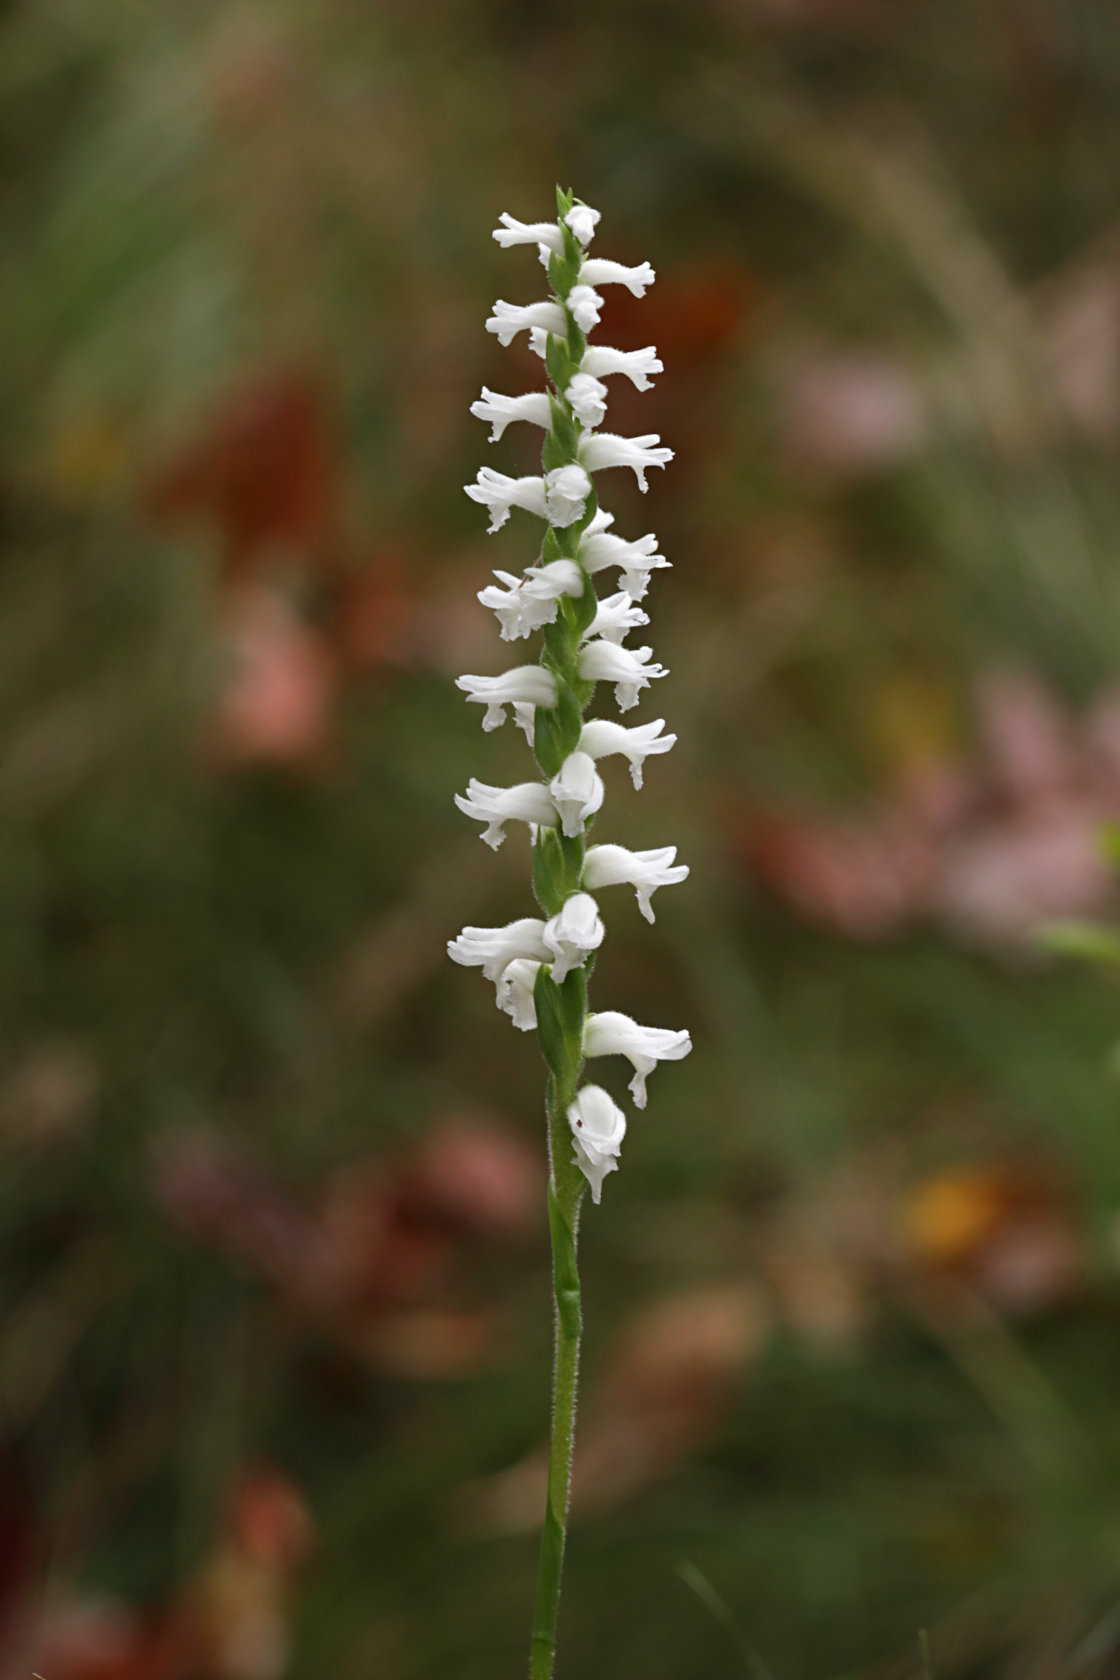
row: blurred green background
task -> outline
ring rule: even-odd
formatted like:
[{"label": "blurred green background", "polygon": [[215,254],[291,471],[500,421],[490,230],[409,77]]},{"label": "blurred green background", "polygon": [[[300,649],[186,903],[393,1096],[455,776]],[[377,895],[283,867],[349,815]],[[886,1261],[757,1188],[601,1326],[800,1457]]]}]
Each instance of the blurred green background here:
[{"label": "blurred green background", "polygon": [[646,928],[627,893],[611,894],[595,1002],[693,1032],[693,1057],[661,1070],[583,1238],[588,1339],[560,1673],[595,1680],[918,1676],[924,1627],[936,1676],[1063,1680],[1120,1674],[1120,1146],[1108,977],[1042,956],[1034,932],[1051,917],[1109,917],[1120,790],[1120,13],[1087,0],[534,0],[99,0],[6,0],[0,10],[0,973],[0,1291],[0,1669],[6,1680],[489,1680],[524,1668],[551,1340],[539,1053],[443,949],[459,928],[530,913],[524,834],[493,856],[450,802],[471,774],[496,784],[527,774],[521,737],[482,735],[451,679],[512,662],[474,592],[535,556],[525,515],[492,539],[462,490],[481,462],[531,472],[531,438],[488,447],[468,402],[539,383],[540,364],[482,331],[491,300],[541,295],[533,252],[501,253],[489,237],[499,212],[547,218],[557,180],[604,212],[595,252],[658,269],[645,302],[610,295],[600,341],[659,349],[667,370],[646,397],[612,386],[612,427],[661,433],[678,457],[644,500],[614,474],[604,488],[624,535],[655,528],[676,569],[653,580],[651,641],[674,674],[637,716],[663,712],[681,739],[638,796],[610,774],[605,839],[677,846],[693,872]]}]

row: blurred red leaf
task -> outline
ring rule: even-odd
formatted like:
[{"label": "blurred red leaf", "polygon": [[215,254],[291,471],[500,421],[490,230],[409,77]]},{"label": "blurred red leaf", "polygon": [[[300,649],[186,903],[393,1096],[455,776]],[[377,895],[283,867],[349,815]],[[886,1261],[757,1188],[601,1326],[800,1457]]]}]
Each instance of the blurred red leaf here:
[{"label": "blurred red leaf", "polygon": [[441,1377],[473,1365],[492,1346],[492,1322],[484,1313],[444,1297],[457,1285],[471,1243],[502,1244],[525,1236],[537,1223],[543,1203],[543,1166],[522,1141],[486,1121],[457,1117],[392,1162],[353,1164],[329,1179],[311,1207],[217,1138],[197,1131],[166,1138],[154,1158],[152,1183],[155,1197],[181,1231],[253,1269],[273,1285],[296,1313],[328,1326],[354,1349],[415,1376]]},{"label": "blurred red leaf", "polygon": [[214,525],[221,537],[223,569],[229,578],[243,577],[269,563],[278,551],[303,555],[316,552],[330,561],[337,501],[337,445],[333,420],[319,380],[307,371],[289,369],[260,373],[220,399],[194,436],[155,478],[147,502],[153,515],[164,520],[202,519]]}]

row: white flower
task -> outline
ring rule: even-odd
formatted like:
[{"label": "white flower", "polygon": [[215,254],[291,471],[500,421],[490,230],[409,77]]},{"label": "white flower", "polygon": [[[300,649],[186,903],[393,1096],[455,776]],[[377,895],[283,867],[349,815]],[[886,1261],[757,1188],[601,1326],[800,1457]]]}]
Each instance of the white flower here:
[{"label": "white flower", "polygon": [[584,538],[597,535],[608,530],[614,523],[615,517],[613,513],[599,507],[588,524],[583,534]]},{"label": "white flower", "polygon": [[535,980],[541,964],[534,960],[516,958],[507,966],[497,982],[496,991],[497,1007],[510,1016],[515,1027],[522,1031],[533,1030],[537,1024],[534,993]]},{"label": "white flower", "polygon": [[550,471],[544,478],[546,511],[550,524],[560,528],[567,527],[582,518],[587,498],[591,492],[591,482],[582,466],[570,464]]},{"label": "white flower", "polygon": [[497,850],[505,840],[504,824],[512,819],[522,821],[534,827],[555,826],[556,812],[546,787],[540,782],[523,783],[507,788],[489,786],[471,778],[466,796],[455,794],[455,803],[464,814],[487,825],[481,837],[492,849]]},{"label": "white flower", "polygon": [[644,1109],[647,1101],[646,1079],[660,1060],[682,1060],[692,1049],[689,1033],[685,1030],[678,1031],[641,1026],[628,1016],[618,1011],[589,1014],[585,1023],[583,1047],[587,1057],[621,1054],[629,1059],[636,1072],[629,1086],[638,1109]]},{"label": "white flower", "polygon": [[531,750],[535,745],[536,706],[528,703],[516,701],[512,705],[513,718],[515,725],[525,736]]},{"label": "white flower", "polygon": [[448,956],[461,966],[479,966],[487,980],[497,984],[510,963],[519,958],[534,959],[539,962],[549,960],[550,952],[543,942],[544,922],[536,918],[523,918],[499,928],[465,927],[458,936],[447,944]]},{"label": "white flower", "polygon": [[593,757],[578,749],[566,758],[559,773],[549,782],[549,790],[559,815],[563,833],[567,837],[574,837],[582,833],[587,819],[595,814],[602,806],[605,792],[603,781],[596,771]]},{"label": "white flower", "polygon": [[544,327],[531,327],[529,337],[531,350],[542,360],[546,359],[549,333]]},{"label": "white flower", "polygon": [[648,489],[644,474],[652,466],[663,467],[673,458],[674,451],[664,447],[657,447],[660,441],[659,434],[650,434],[629,438],[609,433],[595,433],[582,437],[579,448],[580,462],[591,472],[618,466],[632,467],[643,494]]},{"label": "white flower", "polygon": [[610,533],[603,527],[597,528],[594,519],[581,537],[580,560],[589,573],[594,574],[608,566],[617,565],[620,569],[619,583],[635,602],[642,600],[648,591],[650,572],[654,569],[668,569],[672,565],[657,551],[657,537],[650,532],[632,543]]},{"label": "white flower", "polygon": [[542,665],[528,665],[508,670],[494,677],[466,675],[456,678],[456,686],[466,693],[470,702],[484,704],[487,708],[483,721],[483,729],[490,732],[506,722],[506,706],[516,702],[551,708],[557,704],[556,685],[554,674]]},{"label": "white flower", "polygon": [[627,649],[608,641],[598,640],[584,644],[580,654],[580,675],[587,681],[607,681],[615,684],[615,697],[620,710],[624,711],[636,706],[639,692],[652,680],[669,674],[666,668],[649,662],[652,656],[652,648]]},{"label": "white flower", "polygon": [[498,218],[502,226],[492,231],[492,237],[504,250],[518,245],[542,243],[558,255],[563,254],[563,235],[558,224],[549,222],[523,223],[504,211]]},{"label": "white flower", "polygon": [[633,350],[622,350],[602,345],[589,345],[581,360],[580,371],[603,379],[614,374],[624,374],[640,392],[652,388],[652,375],[665,371],[654,346]]},{"label": "white flower", "polygon": [[601,381],[586,373],[577,373],[570,382],[564,394],[581,424],[590,430],[601,424],[606,414],[606,402],[607,388]]},{"label": "white flower", "polygon": [[526,578],[532,581],[535,590],[545,593],[578,597],[583,593],[584,581],[581,569],[574,560],[561,559],[542,566],[526,568]]},{"label": "white flower", "polygon": [[620,644],[631,630],[649,624],[649,616],[633,602],[631,595],[626,591],[621,591],[600,601],[595,617],[585,633],[585,639],[597,637]]},{"label": "white flower", "polygon": [[564,336],[566,332],[566,320],[562,306],[552,300],[517,306],[500,299],[493,306],[494,313],[486,320],[486,330],[496,335],[503,346],[508,347],[520,331],[540,328],[557,336]]},{"label": "white flower", "polygon": [[553,980],[558,984],[564,980],[570,970],[581,965],[589,953],[598,948],[604,938],[605,930],[595,901],[587,892],[580,892],[569,898],[558,913],[544,925],[543,940],[551,955]]},{"label": "white flower", "polygon": [[641,913],[651,925],[655,920],[651,902],[652,893],[661,886],[683,882],[689,874],[688,866],[674,864],[676,847],[672,846],[641,851],[632,851],[617,845],[605,844],[591,847],[587,853],[582,878],[584,886],[592,890],[615,884],[627,883],[634,885]]},{"label": "white flower", "polygon": [[628,267],[611,260],[588,258],[581,266],[578,278],[580,283],[592,286],[615,283],[624,284],[636,299],[644,298],[646,289],[654,283],[656,273],[647,261],[636,267]]},{"label": "white flower", "polygon": [[470,405],[471,414],[491,424],[490,442],[499,442],[507,425],[515,421],[526,421],[545,429],[551,425],[551,414],[547,392],[536,391],[513,397],[501,395],[483,387],[480,399]]},{"label": "white flower", "polygon": [[583,590],[583,577],[578,565],[572,560],[559,560],[542,567],[529,568],[522,579],[498,569],[494,574],[506,588],[490,585],[478,593],[478,601],[495,612],[499,620],[501,638],[508,641],[524,638],[555,619],[561,595],[579,596]]},{"label": "white flower", "polygon": [[576,203],[563,219],[565,223],[580,244],[585,247],[591,242],[601,213],[582,203]]},{"label": "white flower", "polygon": [[488,508],[490,515],[489,533],[493,533],[504,525],[513,506],[518,506],[542,518],[547,517],[545,480],[539,476],[512,477],[485,466],[478,469],[477,483],[464,487],[466,495]]},{"label": "white flower", "polygon": [[626,1131],[626,1120],[623,1112],[604,1089],[594,1085],[582,1087],[566,1113],[575,1144],[574,1161],[587,1178],[594,1204],[599,1205],[603,1180],[608,1173],[617,1170],[617,1160]]},{"label": "white flower", "polygon": [[675,745],[677,738],[674,734],[662,735],[664,719],[629,728],[608,720],[593,719],[584,724],[579,741],[579,751],[596,760],[611,754],[623,754],[629,759],[631,776],[635,789],[641,789],[643,782],[643,765],[646,757],[667,752]]},{"label": "white flower", "polygon": [[[566,299],[567,307],[581,332],[589,333],[598,323],[603,302],[602,298],[590,285],[576,284],[570,290]],[[543,322],[534,324],[548,324]]]}]

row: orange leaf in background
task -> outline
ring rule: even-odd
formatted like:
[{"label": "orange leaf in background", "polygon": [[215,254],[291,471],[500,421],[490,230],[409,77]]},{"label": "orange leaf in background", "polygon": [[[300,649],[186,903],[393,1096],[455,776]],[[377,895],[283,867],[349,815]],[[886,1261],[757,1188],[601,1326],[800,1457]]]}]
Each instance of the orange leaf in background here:
[{"label": "orange leaf in background", "polygon": [[1083,1280],[1086,1257],[1070,1192],[1053,1171],[1007,1161],[947,1169],[916,1184],[902,1201],[899,1218],[904,1253],[910,1264],[932,1281],[943,1278],[968,1287],[997,1308],[1017,1315],[1040,1311],[1072,1296]]}]

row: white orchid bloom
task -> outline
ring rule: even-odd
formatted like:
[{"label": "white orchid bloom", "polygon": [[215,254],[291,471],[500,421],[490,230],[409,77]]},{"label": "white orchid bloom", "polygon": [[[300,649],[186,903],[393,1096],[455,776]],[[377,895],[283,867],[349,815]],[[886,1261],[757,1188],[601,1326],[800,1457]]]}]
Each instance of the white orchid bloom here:
[{"label": "white orchid bloom", "polygon": [[648,592],[650,572],[655,569],[668,569],[672,564],[657,551],[657,538],[651,532],[634,541],[627,541],[601,527],[596,530],[594,519],[584,532],[580,546],[580,561],[591,575],[609,566],[618,566],[620,570],[619,583],[635,602],[642,600]]},{"label": "white orchid bloom", "polygon": [[630,632],[649,623],[649,615],[635,604],[630,594],[624,590],[601,600],[595,616],[585,633],[586,640],[598,637],[620,645]]},{"label": "white orchid bloom", "polygon": [[552,960],[552,979],[559,985],[572,969],[581,965],[589,954],[601,945],[605,932],[596,901],[586,892],[579,892],[570,897],[559,912],[544,925],[543,939]]},{"label": "white orchid bloom", "polygon": [[512,705],[513,720],[515,725],[525,737],[531,750],[535,746],[536,706],[525,702],[515,701]]},{"label": "white orchid bloom", "polygon": [[640,910],[645,919],[652,924],[656,921],[651,902],[654,891],[663,886],[682,882],[689,876],[689,866],[675,864],[676,846],[635,851],[613,844],[602,844],[588,848],[582,878],[584,887],[592,891],[616,884],[634,885]]},{"label": "white orchid bloom", "polygon": [[556,810],[546,787],[540,782],[521,783],[508,788],[490,786],[471,778],[466,795],[455,795],[455,804],[466,815],[485,824],[481,838],[495,851],[505,840],[505,824],[513,819],[524,822],[534,829],[556,825]]},{"label": "white orchid bloom", "polygon": [[585,247],[591,242],[602,213],[578,201],[563,219],[565,223],[580,244]]},{"label": "white orchid bloom", "polygon": [[565,595],[578,597],[583,592],[584,582],[579,566],[571,560],[558,560],[545,566],[528,568],[522,579],[498,569],[494,574],[505,587],[490,585],[479,592],[477,597],[482,604],[494,611],[499,620],[501,639],[508,641],[524,638],[555,619],[560,598]]},{"label": "white orchid bloom", "polygon": [[653,680],[669,674],[667,668],[651,663],[652,648],[628,649],[605,639],[584,643],[580,654],[579,671],[586,681],[606,681],[614,684],[616,702],[621,711],[632,709],[637,703],[639,693]]},{"label": "white orchid bloom", "polygon": [[507,426],[516,421],[525,421],[546,430],[552,422],[548,393],[535,391],[512,397],[493,392],[484,386],[480,398],[470,405],[471,414],[491,425],[490,442],[499,442]]},{"label": "white orchid bloom", "polygon": [[642,493],[648,490],[644,472],[652,467],[663,467],[675,457],[671,449],[661,447],[659,434],[646,434],[631,438],[609,433],[597,432],[583,437],[579,445],[579,458],[582,465],[590,472],[621,466],[632,468]]},{"label": "white orchid bloom", "polygon": [[556,679],[552,672],[542,665],[530,665],[511,669],[494,677],[466,675],[456,678],[456,686],[466,692],[469,702],[484,704],[487,708],[483,721],[483,729],[490,732],[506,722],[506,706],[517,702],[550,708],[556,706]]},{"label": "white orchid bloom", "polygon": [[575,523],[583,517],[587,499],[592,489],[591,481],[582,466],[571,464],[552,470],[544,476],[546,516],[553,526],[563,528]]},{"label": "white orchid bloom", "polygon": [[512,507],[517,506],[561,528],[576,522],[583,514],[591,486],[590,480],[581,465],[569,464],[551,471],[542,477],[535,475],[512,477],[485,466],[479,468],[476,483],[464,487],[467,496],[488,508],[490,515],[489,533],[494,533],[506,523]]},{"label": "white orchid bloom", "polygon": [[515,1027],[521,1031],[534,1030],[537,1024],[534,992],[536,977],[541,965],[539,961],[516,957],[507,966],[498,981],[496,988],[496,1002],[499,1009],[510,1016]]},{"label": "white orchid bloom", "polygon": [[590,430],[601,424],[606,414],[607,386],[590,374],[581,372],[573,376],[564,393],[581,425]]},{"label": "white orchid bloom", "polygon": [[560,771],[549,783],[549,790],[558,812],[563,834],[568,837],[575,837],[583,832],[587,821],[601,808],[605,794],[604,785],[595,768],[594,759],[585,752],[578,749],[566,758]]},{"label": "white orchid bloom", "polygon": [[523,918],[497,928],[466,927],[447,946],[448,955],[459,965],[480,967],[486,979],[497,985],[509,964],[518,959],[534,959],[538,962],[550,960],[550,952],[543,942],[544,922],[536,918]]},{"label": "white orchid bloom", "polygon": [[567,306],[580,331],[587,335],[598,323],[603,303],[602,297],[590,285],[576,284],[568,293]]},{"label": "white orchid bloom", "polygon": [[626,1116],[605,1090],[596,1085],[585,1085],[565,1112],[574,1140],[574,1161],[588,1180],[593,1202],[599,1205],[603,1181],[606,1175],[617,1170],[618,1158],[626,1130]]},{"label": "white orchid bloom", "polygon": [[520,332],[538,328],[560,337],[566,333],[566,321],[563,306],[551,300],[522,305],[515,305],[499,298],[493,306],[493,314],[485,321],[486,330],[496,335],[502,347],[508,347]]},{"label": "white orchid bloom", "polygon": [[601,379],[616,374],[624,374],[639,391],[645,391],[652,388],[652,376],[665,371],[653,345],[635,350],[622,350],[602,345],[589,345],[581,358],[580,371]]},{"label": "white orchid bloom", "polygon": [[504,250],[518,245],[545,244],[551,252],[559,255],[563,253],[563,236],[559,224],[548,222],[523,223],[504,211],[499,217],[500,227],[492,231],[492,237]]},{"label": "white orchid bloom", "polygon": [[615,283],[625,285],[635,298],[642,299],[647,289],[655,282],[655,272],[648,261],[632,268],[608,259],[588,258],[582,264],[579,273],[579,282],[592,286]]},{"label": "white orchid bloom", "polygon": [[512,507],[517,506],[542,518],[547,517],[545,479],[537,475],[511,477],[487,466],[478,469],[477,483],[463,487],[469,498],[487,507],[490,515],[489,533],[494,533],[507,522]]},{"label": "white orchid bloom", "polygon": [[647,1103],[646,1080],[659,1061],[683,1059],[692,1049],[689,1032],[641,1026],[625,1013],[613,1011],[589,1014],[585,1023],[583,1047],[587,1057],[621,1054],[628,1058],[635,1070],[630,1087],[636,1106],[643,1110]]},{"label": "white orchid bloom", "polygon": [[[497,850],[510,820],[528,824],[535,843],[534,884],[541,901],[555,910],[547,919],[527,917],[498,928],[466,928],[447,946],[453,961],[478,968],[494,983],[497,1005],[521,1031],[563,1022],[542,1038],[552,1077],[569,1093],[575,1086],[583,1056],[624,1055],[634,1068],[631,1089],[638,1107],[645,1107],[648,1074],[662,1061],[680,1059],[692,1049],[688,1032],[643,1026],[616,1010],[587,1015],[582,978],[606,936],[594,893],[620,882],[634,886],[641,914],[652,923],[654,892],[689,876],[672,846],[636,852],[613,844],[587,846],[588,830],[605,802],[598,760],[615,754],[626,759],[635,788],[641,789],[645,762],[676,745],[662,718],[635,727],[584,715],[589,684],[611,683],[619,709],[630,710],[653,681],[668,674],[649,647],[629,648],[625,639],[650,620],[642,602],[654,571],[669,566],[651,532],[631,542],[612,533],[613,515],[599,507],[592,475],[618,466],[631,468],[643,492],[650,467],[664,467],[674,456],[654,432],[628,438],[598,429],[607,421],[608,379],[622,374],[641,392],[663,368],[654,346],[629,351],[585,342],[601,317],[604,285],[622,285],[640,299],[656,277],[649,262],[633,266],[585,255],[600,213],[578,202],[556,222],[523,223],[503,212],[493,237],[503,247],[533,247],[557,293],[547,301],[518,305],[499,299],[485,325],[506,346],[524,331],[534,354],[567,376],[544,389],[509,396],[484,387],[470,411],[489,426],[493,443],[514,423],[532,424],[546,433],[541,474],[515,477],[483,467],[466,494],[489,510],[491,532],[501,529],[517,506],[548,524],[539,561],[519,575],[499,569],[477,597],[498,619],[502,639],[513,642],[545,630],[543,659],[493,676],[462,676],[457,685],[484,710],[484,729],[498,728],[509,711],[539,760],[541,779],[501,789],[473,780],[455,804],[483,825],[482,839]],[[616,1169],[627,1118],[601,1087],[587,1084],[565,1110],[578,1166],[598,1203],[605,1177]],[[615,567],[619,582],[600,597],[592,580]],[[571,1198],[574,1174],[562,1170],[554,1186]]]},{"label": "white orchid bloom", "polygon": [[593,719],[584,724],[579,741],[579,750],[595,760],[611,754],[622,754],[628,759],[632,781],[636,790],[640,790],[643,784],[643,768],[646,757],[667,752],[675,745],[677,738],[675,734],[660,735],[664,725],[664,719],[632,727],[626,727],[609,720]]}]

